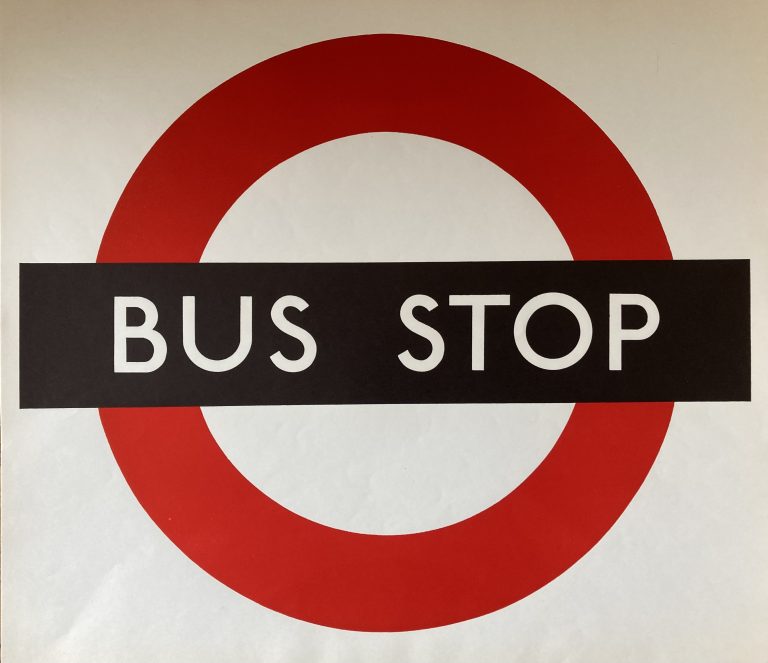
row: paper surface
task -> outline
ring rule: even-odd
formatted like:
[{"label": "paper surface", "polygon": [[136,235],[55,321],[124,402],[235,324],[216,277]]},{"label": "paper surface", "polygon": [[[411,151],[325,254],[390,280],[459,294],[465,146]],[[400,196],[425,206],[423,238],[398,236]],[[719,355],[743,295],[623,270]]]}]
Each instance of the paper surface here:
[{"label": "paper surface", "polygon": [[[768,170],[768,48],[765,43],[768,10],[758,3],[490,3],[137,3],[55,2],[4,2],[3,50],[2,243],[2,653],[8,663],[87,661],[503,661],[759,662],[768,658],[768,518],[767,358],[762,340],[768,333],[768,228],[765,199]],[[355,632],[311,624],[262,607],[214,579],[184,555],[146,515],[115,462],[96,409],[18,409],[18,263],[94,261],[108,220],[127,181],[153,143],[184,110],[224,80],[271,56],[317,41],[371,32],[432,36],[483,50],[531,72],[570,98],[604,130],[637,173],[657,211],[675,259],[751,259],[752,402],[678,403],[658,458],[635,498],[609,532],[576,564],[533,594],[491,614],[443,627],[402,633]],[[203,408],[204,419],[225,455],[250,482],[292,512],[334,528],[373,534],[403,534],[445,527],[485,510],[521,484],[551,450],[573,407],[561,404],[521,404],[284,406]],[[416,135],[378,132],[336,140],[301,153],[264,175],[227,211],[203,253],[204,262],[274,262],[568,260],[572,255],[549,215],[528,191],[489,160],[455,145]]]}]

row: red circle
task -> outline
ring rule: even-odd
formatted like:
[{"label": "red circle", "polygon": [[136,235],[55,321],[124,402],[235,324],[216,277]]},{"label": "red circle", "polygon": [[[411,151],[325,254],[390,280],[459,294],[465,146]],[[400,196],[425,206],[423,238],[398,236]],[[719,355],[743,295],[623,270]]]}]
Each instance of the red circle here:
[{"label": "red circle", "polygon": [[[576,259],[671,259],[671,253],[647,192],[617,148],[579,108],[545,83],[512,64],[473,49],[433,39],[399,35],[369,35],[321,42],[274,57],[235,76],[196,102],[157,141],[131,178],[113,213],[99,251],[98,262],[197,262],[223,214],[256,179],[291,156],[324,142],[359,133],[388,131],[418,134],[453,142],[488,158],[523,184],[553,217]],[[395,631],[429,628],[469,619],[502,608],[540,588],[575,563],[609,530],[642,484],[664,439],[673,403],[578,404],[550,454],[522,484],[495,505],[464,521],[428,532],[392,536],[351,533],[315,523],[289,511],[250,484],[227,459],[208,430],[200,408],[101,409],[101,419],[115,457],[138,500],[161,529],[192,560],[227,586],[267,607],[305,621],[350,630]]]}]

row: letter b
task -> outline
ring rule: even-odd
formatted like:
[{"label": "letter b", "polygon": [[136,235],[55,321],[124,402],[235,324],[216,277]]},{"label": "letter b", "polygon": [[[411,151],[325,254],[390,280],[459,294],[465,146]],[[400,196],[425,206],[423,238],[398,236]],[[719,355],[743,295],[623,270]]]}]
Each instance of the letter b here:
[{"label": "letter b", "polygon": [[[114,297],[114,373],[148,373],[157,370],[165,361],[167,354],[167,345],[165,339],[155,328],[158,321],[158,312],[156,306],[148,299],[141,297]],[[147,340],[152,344],[153,352],[149,360],[142,361],[127,361],[127,342],[128,338],[139,338]],[[127,326],[127,312],[128,308],[137,308],[143,311],[145,319],[141,325],[135,326]]]}]

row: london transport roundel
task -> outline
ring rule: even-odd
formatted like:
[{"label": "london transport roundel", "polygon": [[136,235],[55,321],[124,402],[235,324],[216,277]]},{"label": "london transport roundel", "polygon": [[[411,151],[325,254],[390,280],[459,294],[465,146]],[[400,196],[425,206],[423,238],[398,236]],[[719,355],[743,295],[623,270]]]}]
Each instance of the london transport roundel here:
[{"label": "london transport roundel", "polygon": [[[471,48],[429,38],[399,35],[369,35],[331,40],[296,49],[255,65],[213,89],[178,118],[150,150],[126,186],[106,229],[98,254],[98,263],[196,263],[225,212],[256,180],[288,158],[327,141],[368,132],[402,132],[435,138],[467,148],[490,160],[520,182],[548,212],[568,244],[574,260],[670,260],[672,255],[648,194],[619,150],[591,119],[557,90],[515,65]],[[493,506],[461,522],[429,531],[400,535],[374,535],[349,532],[319,524],[289,511],[248,482],[224,455],[208,429],[199,407],[100,408],[101,419],[116,460],[137,499],[161,530],[197,565],[237,592],[270,609],[316,624],[359,631],[400,631],[432,628],[478,617],[522,599],[560,575],[591,549],[618,519],[645,479],[664,439],[673,407],[671,402],[578,403],[553,449],[525,481]]]}]

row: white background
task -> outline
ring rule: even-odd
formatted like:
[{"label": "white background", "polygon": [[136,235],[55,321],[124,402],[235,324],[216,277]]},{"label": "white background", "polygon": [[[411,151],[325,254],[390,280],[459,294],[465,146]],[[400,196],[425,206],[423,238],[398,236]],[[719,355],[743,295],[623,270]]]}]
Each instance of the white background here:
[{"label": "white background", "polygon": [[[766,352],[761,340],[768,334],[768,228],[765,199],[768,158],[767,10],[764,3],[631,3],[195,2],[28,2],[4,3],[2,172],[3,379],[3,658],[12,663],[42,662],[505,661],[592,661],[748,662],[768,660],[768,461]],[[17,387],[17,277],[19,261],[93,262],[107,220],[128,177],[162,131],[195,100],[227,78],[264,58],[320,39],[372,32],[399,32],[439,37],[478,48],[523,66],[569,96],[600,125],[629,159],[657,207],[675,258],[752,258],[753,402],[679,405],[652,474],[618,523],[584,559],[536,594],[487,617],[430,631],[398,634],[351,633],[310,625],[266,610],[217,583],[173,546],[144,513],[121,478],[94,410],[19,411]],[[465,517],[493,503],[520,482],[548,451],[567,418],[569,406],[465,406],[316,408],[206,408],[205,415],[223,449],[248,478],[287,506],[316,520],[355,530],[392,533],[430,529]],[[567,259],[568,251],[550,219],[516,182],[476,155],[431,139],[384,134],[337,141],[293,158],[263,178],[229,211],[206,251],[205,260],[392,260]]]}]

